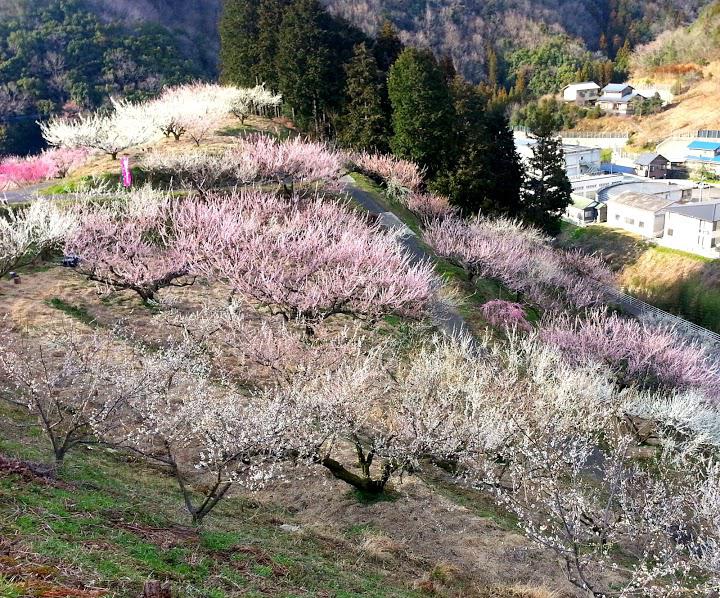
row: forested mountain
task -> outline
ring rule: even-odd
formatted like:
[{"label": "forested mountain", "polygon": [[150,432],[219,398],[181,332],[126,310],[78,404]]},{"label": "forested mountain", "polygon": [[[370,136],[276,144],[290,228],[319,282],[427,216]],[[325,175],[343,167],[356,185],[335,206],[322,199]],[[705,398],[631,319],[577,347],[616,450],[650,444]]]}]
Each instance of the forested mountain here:
[{"label": "forested mountain", "polygon": [[372,32],[381,17],[388,17],[403,33],[404,41],[417,45],[428,45],[438,53],[451,55],[458,68],[465,76],[477,81],[488,75],[484,66],[489,49],[505,54],[519,48],[537,48],[558,33],[581,39],[589,50],[609,53],[611,58],[628,41],[632,45],[649,41],[661,32],[692,20],[709,0],[584,0],[323,0],[331,11],[345,17],[368,32]]},{"label": "forested mountain", "polygon": [[[322,0],[331,12],[344,17],[371,35],[386,17],[401,31],[404,40],[414,45],[431,47],[438,55],[449,54],[460,71],[468,78],[479,81],[487,77],[486,59],[490,48],[503,55],[516,49],[538,47],[557,34],[565,34],[581,40],[588,50],[607,52],[612,59],[627,39],[632,46],[648,42],[662,32],[690,23],[711,0],[531,0]],[[105,20],[147,21],[161,24],[176,32],[185,50],[194,54],[204,65],[215,65],[219,46],[217,24],[224,0],[85,0]],[[0,15],[14,10],[24,0],[0,0]]]}]

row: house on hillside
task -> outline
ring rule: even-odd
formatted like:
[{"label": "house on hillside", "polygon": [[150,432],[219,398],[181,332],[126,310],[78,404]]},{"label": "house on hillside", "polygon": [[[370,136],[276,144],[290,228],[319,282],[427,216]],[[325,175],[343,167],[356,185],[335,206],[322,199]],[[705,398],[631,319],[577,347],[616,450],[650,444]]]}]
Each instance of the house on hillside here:
[{"label": "house on hillside", "polygon": [[635,170],[638,176],[654,179],[666,178],[670,167],[670,161],[661,154],[657,153],[645,153],[638,156],[633,161]]},{"label": "house on hillside", "polygon": [[618,227],[647,238],[655,238],[660,237],[664,234],[665,224],[665,215],[668,209],[677,202],[673,199],[669,199],[665,197],[634,192],[625,192],[607,200],[607,221],[609,226]]},{"label": "house on hillside", "polygon": [[606,205],[596,199],[586,197],[573,193],[571,196],[572,202],[566,209],[563,217],[567,221],[579,226],[587,226],[585,225],[606,221],[607,211]]},{"label": "house on hillside", "polygon": [[661,243],[665,246],[698,254],[711,258],[720,258],[720,201],[716,201],[670,206],[665,215],[665,222],[664,233]]},{"label": "house on hillside", "polygon": [[688,154],[686,160],[686,164],[689,171],[696,173],[704,169],[716,175],[720,175],[720,141],[705,141],[695,140],[688,145]]},{"label": "house on hillside", "polygon": [[642,95],[636,93],[633,87],[627,84],[609,84],[602,90],[602,94],[597,100],[597,105],[605,112],[618,115],[630,115],[634,113],[636,103],[645,99]]},{"label": "house on hillside", "polygon": [[581,106],[595,102],[599,98],[601,86],[594,82],[582,82],[580,83],[573,83],[563,88],[563,99],[567,102],[573,102]]}]

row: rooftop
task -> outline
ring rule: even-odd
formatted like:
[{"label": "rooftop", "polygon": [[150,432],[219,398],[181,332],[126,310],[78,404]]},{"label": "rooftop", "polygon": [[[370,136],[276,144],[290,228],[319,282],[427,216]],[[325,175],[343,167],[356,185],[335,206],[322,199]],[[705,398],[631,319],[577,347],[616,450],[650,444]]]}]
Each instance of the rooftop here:
[{"label": "rooftop", "polygon": [[709,222],[720,222],[720,201],[708,202],[696,203],[673,206],[667,211],[688,217]]},{"label": "rooftop", "polygon": [[[641,94],[633,92],[632,93],[625,95],[620,98],[604,95],[600,97],[597,101],[600,102],[606,101],[616,103],[627,103],[635,99],[644,98]],[[604,92],[608,92],[605,88]]]},{"label": "rooftop", "polygon": [[713,164],[720,164],[720,155],[712,157],[702,156],[687,156],[686,162],[701,162]]},{"label": "rooftop", "polygon": [[663,210],[676,203],[678,200],[672,200],[659,196],[633,192],[624,192],[614,197],[609,199],[608,203],[612,202],[644,210],[655,212]]},{"label": "rooftop", "polygon": [[720,147],[720,142],[710,141],[696,141],[698,140],[692,142],[688,145],[688,149],[693,150],[712,150],[717,151]]},{"label": "rooftop", "polygon": [[571,196],[572,206],[579,209],[584,209],[590,207],[594,207],[599,204],[596,199],[573,193]]},{"label": "rooftop", "polygon": [[614,93],[621,92],[627,88],[632,86],[626,83],[619,84],[615,83],[616,84],[609,84],[603,88],[603,93]]},{"label": "rooftop", "polygon": [[668,160],[661,154],[657,153],[644,153],[639,155],[634,161],[635,164],[642,166],[648,166],[658,158],[661,158],[666,161]]},{"label": "rooftop", "polygon": [[574,88],[575,89],[601,89],[601,86],[594,82],[589,81],[585,82],[575,83],[567,85],[564,89]]}]

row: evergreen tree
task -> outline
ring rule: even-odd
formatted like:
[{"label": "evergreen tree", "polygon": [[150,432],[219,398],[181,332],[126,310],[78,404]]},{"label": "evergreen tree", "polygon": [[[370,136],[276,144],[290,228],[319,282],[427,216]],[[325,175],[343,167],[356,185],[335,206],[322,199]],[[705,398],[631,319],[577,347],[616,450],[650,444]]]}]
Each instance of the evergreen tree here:
[{"label": "evergreen tree", "polygon": [[396,155],[415,161],[426,168],[430,177],[434,177],[447,163],[453,117],[453,111],[449,90],[442,73],[436,60],[430,51],[406,48],[390,69],[388,80],[388,92],[393,111],[392,115],[393,135],[391,142],[391,148]]},{"label": "evergreen tree", "polygon": [[379,67],[381,71],[387,72],[397,59],[404,49],[404,45],[400,39],[397,31],[389,20],[385,20],[379,29],[376,35],[374,47],[375,56]]},{"label": "evergreen tree", "polygon": [[258,0],[225,0],[223,11],[219,25],[221,44],[220,56],[221,82],[243,86],[251,86],[256,84],[257,66],[259,57],[258,52]]},{"label": "evergreen tree", "polygon": [[552,102],[541,102],[528,118],[528,126],[536,144],[532,147],[533,155],[529,162],[528,171],[523,191],[523,210],[525,219],[553,235],[560,231],[560,217],[571,201],[572,188],[566,172],[561,140],[557,135],[559,128],[557,115]]},{"label": "evergreen tree", "polygon": [[355,46],[354,56],[346,68],[346,108],[339,133],[339,139],[344,145],[358,149],[366,150],[387,151],[388,135],[388,123],[382,100],[382,83],[377,63],[374,56],[365,42]]},{"label": "evergreen tree", "polygon": [[268,88],[275,90],[279,89],[279,83],[277,74],[276,57],[278,50],[278,40],[280,27],[283,19],[284,10],[289,5],[289,0],[260,0],[257,12],[258,33],[257,42],[257,64],[255,70],[259,81],[266,84]]},{"label": "evergreen tree", "polygon": [[519,217],[521,209],[522,168],[515,148],[513,136],[503,109],[491,107],[490,98],[458,77],[451,86],[456,117],[453,126],[455,134],[452,167],[440,176],[434,186],[438,191],[448,196],[453,204],[467,215],[481,212],[486,215]]},{"label": "evergreen tree", "polygon": [[301,128],[314,127],[316,134],[320,132],[325,115],[327,100],[327,92],[326,83],[331,75],[330,71],[333,67],[330,52],[326,42],[326,33],[323,28],[325,13],[317,0],[296,0],[285,11],[279,35],[276,62],[278,78],[278,86],[284,97],[285,105],[291,108],[294,119]]}]

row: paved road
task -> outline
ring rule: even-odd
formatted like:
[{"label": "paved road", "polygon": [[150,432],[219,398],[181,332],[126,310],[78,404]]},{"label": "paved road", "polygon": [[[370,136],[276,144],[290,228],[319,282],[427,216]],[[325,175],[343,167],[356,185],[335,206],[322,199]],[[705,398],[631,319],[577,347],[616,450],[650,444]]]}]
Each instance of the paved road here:
[{"label": "paved road", "polygon": [[[431,261],[432,257],[422,244],[415,233],[402,222],[394,213],[386,211],[384,207],[380,205],[372,194],[360,188],[354,180],[349,175],[341,179],[345,192],[369,212],[377,216],[382,226],[390,230],[396,231],[401,243],[410,255],[414,264]],[[431,316],[440,330],[445,334],[451,337],[458,337],[466,335],[472,336],[470,329],[464,319],[458,311],[440,300],[434,300],[430,308]]]},{"label": "paved road", "polygon": [[45,182],[18,189],[0,192],[0,203],[14,204],[15,203],[22,203],[30,201],[35,198],[38,192],[53,185],[55,182]]}]

